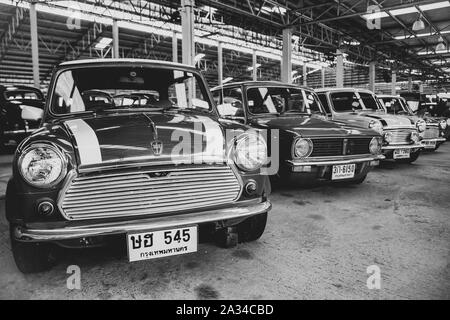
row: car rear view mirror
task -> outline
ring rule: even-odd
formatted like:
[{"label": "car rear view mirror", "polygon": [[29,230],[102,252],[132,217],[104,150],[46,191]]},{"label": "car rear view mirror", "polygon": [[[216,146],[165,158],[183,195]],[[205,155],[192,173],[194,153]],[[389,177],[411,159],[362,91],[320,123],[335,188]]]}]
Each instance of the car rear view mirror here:
[{"label": "car rear view mirror", "polygon": [[44,113],[42,109],[30,106],[22,106],[22,110],[21,115],[22,119],[30,121],[38,121],[42,119]]}]

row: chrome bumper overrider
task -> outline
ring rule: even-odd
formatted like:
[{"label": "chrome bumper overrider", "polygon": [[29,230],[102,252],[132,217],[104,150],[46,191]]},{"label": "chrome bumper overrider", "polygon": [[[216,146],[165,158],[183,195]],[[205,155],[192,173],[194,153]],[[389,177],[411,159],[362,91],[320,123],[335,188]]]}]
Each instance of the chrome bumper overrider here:
[{"label": "chrome bumper overrider", "polygon": [[374,155],[372,156],[366,156],[362,158],[360,157],[339,157],[331,159],[329,158],[316,158],[293,160],[287,160],[288,165],[293,166],[326,166],[330,165],[349,164],[376,161],[385,159],[385,155]]},{"label": "chrome bumper overrider", "polygon": [[31,225],[24,227],[15,227],[14,234],[17,240],[24,241],[53,241],[86,237],[111,235],[116,234],[121,234],[133,231],[138,231],[175,228],[194,224],[198,224],[226,220],[245,218],[266,212],[271,209],[271,203],[268,201],[261,202],[261,199],[254,200],[242,201],[231,207],[220,209],[198,212],[167,216],[117,222],[93,223],[88,221],[84,224],[79,223],[75,225],[70,225],[63,227],[50,228],[50,226],[44,227]]}]

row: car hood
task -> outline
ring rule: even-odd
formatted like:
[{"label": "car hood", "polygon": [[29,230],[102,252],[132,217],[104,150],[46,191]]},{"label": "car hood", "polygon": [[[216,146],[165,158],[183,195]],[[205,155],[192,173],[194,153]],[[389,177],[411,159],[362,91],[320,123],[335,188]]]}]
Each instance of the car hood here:
[{"label": "car hood", "polygon": [[378,120],[386,127],[410,126],[414,124],[414,121],[405,116],[401,115],[392,115],[381,112],[365,111],[357,111],[356,114]]},{"label": "car hood", "polygon": [[315,117],[305,116],[279,116],[281,117],[258,118],[251,120],[252,124],[269,129],[277,129],[281,130],[305,137],[322,137],[327,136],[332,137],[354,135],[377,135],[374,131],[355,126],[347,125],[333,121],[320,119]]},{"label": "car hood", "polygon": [[119,163],[130,161],[134,162],[161,161],[161,163],[168,161],[187,161],[184,163],[193,163],[213,157],[217,159],[224,158],[224,143],[223,132],[217,121],[211,117],[200,115],[188,115],[177,113],[136,113],[132,114],[117,114],[106,116],[70,119],[61,122],[74,148],[77,164],[83,166],[113,165]]}]

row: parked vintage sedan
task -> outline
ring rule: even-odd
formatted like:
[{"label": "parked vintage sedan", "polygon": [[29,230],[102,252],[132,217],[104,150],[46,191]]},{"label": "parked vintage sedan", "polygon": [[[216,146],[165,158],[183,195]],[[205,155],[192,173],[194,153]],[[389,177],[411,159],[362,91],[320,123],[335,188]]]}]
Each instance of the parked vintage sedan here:
[{"label": "parked vintage sedan", "polygon": [[39,121],[27,120],[22,119],[21,113],[24,106],[28,106],[43,109],[44,105],[44,97],[41,91],[33,87],[20,85],[0,85],[0,149],[1,149],[7,146],[15,146],[34,131],[39,125]]},{"label": "parked vintage sedan", "polygon": [[381,136],[373,130],[342,124],[327,120],[317,96],[313,90],[278,82],[250,81],[235,83],[231,83],[211,89],[223,123],[233,123],[240,122],[259,129],[266,129],[273,133],[277,129],[279,133],[279,168],[273,176],[280,177],[282,182],[288,179],[295,181],[344,181],[356,183],[363,182],[371,168],[379,164],[379,160],[384,159],[381,153]]},{"label": "parked vintage sedan", "polygon": [[366,128],[370,128],[382,134],[383,138],[383,142],[382,151],[386,158],[405,163],[411,163],[417,160],[423,147],[420,143],[420,137],[419,133],[425,131],[426,127],[425,121],[418,121],[417,123],[404,116],[387,114],[374,94],[370,91],[365,89],[347,88],[327,88],[316,90],[323,105],[329,117],[334,120]]},{"label": "parked vintage sedan", "polygon": [[[216,108],[204,79],[195,68],[175,63],[127,59],[107,59],[66,62],[60,65],[53,75],[44,114],[25,107],[21,113],[25,119],[38,121],[43,116],[43,126],[18,146],[13,162],[13,175],[8,184],[6,195],[6,217],[10,224],[12,250],[18,268],[24,273],[41,271],[50,267],[52,246],[85,247],[101,245],[117,235],[127,245],[129,262],[197,251],[199,227],[207,227],[220,245],[231,246],[238,242],[257,240],[262,234],[271,205],[267,198],[270,192],[269,177],[260,174],[260,168],[266,160],[267,146],[263,136],[245,125],[234,123],[219,124]],[[91,94],[99,90],[110,95],[151,91],[157,92],[157,104],[123,104],[116,106],[113,101],[86,104],[83,93],[87,91]]]},{"label": "parked vintage sedan", "polygon": [[[437,121],[428,117],[424,119],[426,123],[426,130],[420,133],[421,140],[420,141],[422,145],[425,149],[434,151],[438,149],[440,145],[446,141],[444,137],[447,126],[446,120]],[[417,124],[421,122],[422,118],[418,117],[409,107],[404,98],[392,95],[376,95],[387,113],[395,115],[399,115],[406,116]]]}]

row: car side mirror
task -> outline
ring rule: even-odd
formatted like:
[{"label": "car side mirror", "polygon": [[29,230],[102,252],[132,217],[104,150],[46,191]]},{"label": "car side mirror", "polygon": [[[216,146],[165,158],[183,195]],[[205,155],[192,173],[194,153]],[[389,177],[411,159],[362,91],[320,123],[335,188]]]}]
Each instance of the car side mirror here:
[{"label": "car side mirror", "polygon": [[30,106],[23,106],[22,109],[21,115],[22,119],[30,121],[38,121],[42,119],[44,113],[42,109]]}]

